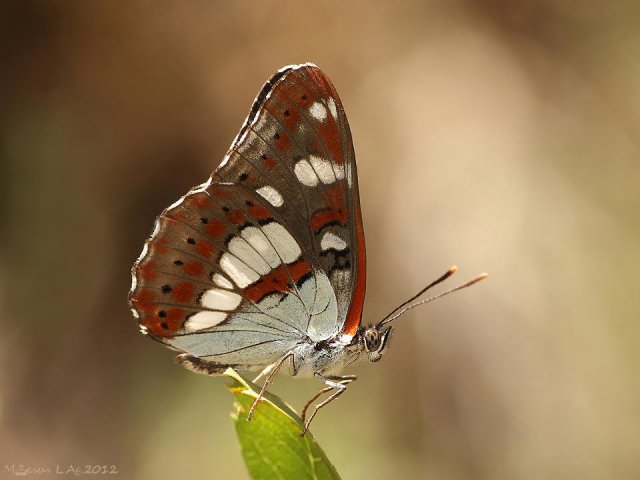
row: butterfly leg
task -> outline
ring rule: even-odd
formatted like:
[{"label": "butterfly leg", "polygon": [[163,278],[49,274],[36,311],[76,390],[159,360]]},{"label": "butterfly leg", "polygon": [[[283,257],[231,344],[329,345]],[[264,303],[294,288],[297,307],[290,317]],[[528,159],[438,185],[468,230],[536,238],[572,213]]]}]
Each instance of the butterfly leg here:
[{"label": "butterfly leg", "polygon": [[335,376],[325,377],[318,373],[314,375],[327,385],[327,387],[323,389],[310,400],[305,406],[302,413],[303,422],[306,415],[306,411],[312,402],[318,398],[323,394],[332,390],[336,391],[322,402],[316,405],[310,417],[305,423],[303,431],[301,434],[302,437],[307,432],[312,421],[320,409],[327,405],[345,392],[348,384],[357,379],[356,375],[340,376]]},{"label": "butterfly leg", "polygon": [[[333,390],[333,387],[326,387],[318,392],[318,393],[307,402],[303,408],[301,415],[301,418],[304,422],[308,408],[310,407],[312,403],[325,393],[329,391]],[[345,385],[354,381],[357,379],[357,375],[348,375],[344,376],[332,376],[328,377],[329,379]]]},{"label": "butterfly leg", "polygon": [[[295,368],[294,356],[293,352],[288,352],[279,360],[271,366],[267,367],[269,373],[257,397],[253,403],[251,407],[247,416],[247,421],[250,421],[256,408],[258,404],[262,399],[269,385],[272,383],[275,376],[278,372],[283,364],[289,359],[291,359],[292,367],[294,370]],[[262,373],[258,376],[258,377],[262,377]]]},{"label": "butterfly leg", "polygon": [[262,378],[266,376],[272,371],[276,364],[271,364],[264,368],[252,381],[254,384],[261,380]]}]

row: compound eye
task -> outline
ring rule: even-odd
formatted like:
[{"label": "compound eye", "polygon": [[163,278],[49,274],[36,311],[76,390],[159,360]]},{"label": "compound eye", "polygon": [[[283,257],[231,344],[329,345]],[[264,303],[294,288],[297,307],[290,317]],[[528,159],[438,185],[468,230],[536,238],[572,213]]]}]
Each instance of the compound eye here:
[{"label": "compound eye", "polygon": [[365,347],[368,352],[372,352],[377,350],[380,345],[380,336],[378,331],[373,329],[365,331],[364,337]]}]

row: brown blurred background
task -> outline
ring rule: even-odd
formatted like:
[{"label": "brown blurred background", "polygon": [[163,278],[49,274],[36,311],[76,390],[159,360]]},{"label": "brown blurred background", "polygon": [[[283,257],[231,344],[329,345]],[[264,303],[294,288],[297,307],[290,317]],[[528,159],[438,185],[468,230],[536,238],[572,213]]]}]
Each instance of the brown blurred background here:
[{"label": "brown blurred background", "polygon": [[[345,479],[425,478],[450,479],[640,479],[640,307],[638,269],[640,262],[640,5],[637,1],[506,1],[302,2],[141,1],[2,1],[0,8],[0,201],[0,363],[0,465],[116,464],[122,479],[247,478],[229,417],[232,401],[221,380],[194,375],[173,364],[170,352],[140,336],[126,304],[130,269],[157,214],[195,184],[204,181],[223,156],[263,82],[282,65],[313,60],[335,83],[349,116],[358,158],[369,267],[366,319],[374,321],[454,263],[460,266],[459,281],[485,270],[492,276],[483,284],[415,311],[399,320],[393,345],[381,363],[352,368],[361,378],[339,401],[320,414],[312,430]],[[314,381],[280,378],[272,390],[298,408],[319,387]]]}]

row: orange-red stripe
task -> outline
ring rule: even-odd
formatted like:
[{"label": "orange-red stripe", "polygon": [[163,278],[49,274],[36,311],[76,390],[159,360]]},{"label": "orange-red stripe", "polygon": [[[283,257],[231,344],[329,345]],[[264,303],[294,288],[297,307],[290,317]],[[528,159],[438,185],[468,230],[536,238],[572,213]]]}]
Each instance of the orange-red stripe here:
[{"label": "orange-red stripe", "polygon": [[311,271],[311,264],[306,260],[301,260],[289,265],[283,265],[275,269],[267,275],[264,276],[253,285],[244,290],[244,295],[253,302],[257,302],[270,293],[279,292],[285,292],[289,291],[291,287],[289,286],[290,278],[293,282],[297,282],[305,275]]},{"label": "orange-red stripe", "polygon": [[342,330],[344,333],[352,336],[355,335],[361,322],[366,288],[366,254],[364,232],[359,201],[356,197],[354,209],[356,215],[355,219],[356,223],[357,241],[357,255],[358,265],[356,273],[356,285],[354,291],[350,308]]},{"label": "orange-red stripe", "polygon": [[309,221],[309,224],[314,231],[318,231],[319,230],[326,225],[334,221],[336,221],[344,225],[348,217],[346,209],[341,209],[337,210],[332,208],[330,209],[325,209],[315,213]]}]

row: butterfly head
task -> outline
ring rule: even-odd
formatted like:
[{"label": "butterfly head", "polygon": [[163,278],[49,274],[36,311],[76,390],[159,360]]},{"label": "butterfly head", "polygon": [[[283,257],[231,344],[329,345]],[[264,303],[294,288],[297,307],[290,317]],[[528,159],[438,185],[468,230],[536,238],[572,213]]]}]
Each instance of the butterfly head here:
[{"label": "butterfly head", "polygon": [[379,325],[374,325],[365,329],[362,335],[362,340],[364,348],[368,355],[369,361],[374,362],[379,362],[391,336],[393,327],[382,327]]}]

